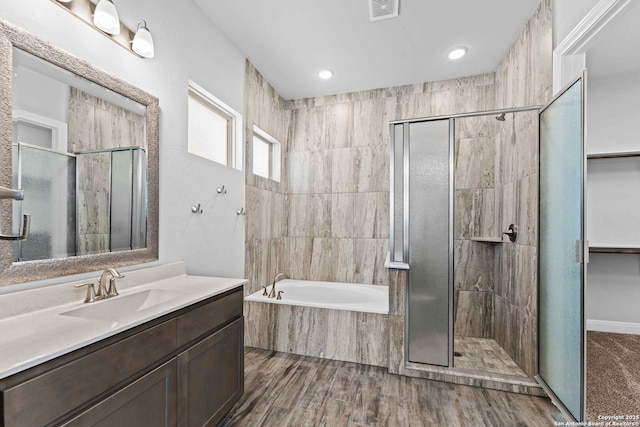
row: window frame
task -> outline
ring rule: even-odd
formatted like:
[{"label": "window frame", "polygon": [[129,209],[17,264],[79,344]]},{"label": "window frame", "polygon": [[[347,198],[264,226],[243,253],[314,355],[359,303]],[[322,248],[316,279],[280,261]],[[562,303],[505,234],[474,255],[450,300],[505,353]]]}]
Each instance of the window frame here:
[{"label": "window frame", "polygon": [[[281,169],[282,162],[281,158],[282,148],[282,143],[262,129],[254,124],[253,129],[251,143],[252,144],[251,151],[252,170],[251,171],[254,175],[277,182],[281,182],[282,174],[282,167]],[[254,155],[254,140],[256,137],[262,141],[268,144],[269,148],[268,152],[269,160],[268,158],[269,168],[269,176],[267,177],[254,173],[254,166],[255,162]]]},{"label": "window frame", "polygon": [[[211,159],[190,151],[189,153],[219,164],[239,170],[243,170],[242,129],[242,115],[198,84],[189,79],[188,83],[187,104],[189,101],[189,97],[193,97],[195,101],[200,103],[207,108],[224,119],[228,120],[227,137],[227,153],[226,164]],[[187,121],[188,123],[189,112],[187,107]],[[189,125],[187,125],[187,132],[189,132]]]}]

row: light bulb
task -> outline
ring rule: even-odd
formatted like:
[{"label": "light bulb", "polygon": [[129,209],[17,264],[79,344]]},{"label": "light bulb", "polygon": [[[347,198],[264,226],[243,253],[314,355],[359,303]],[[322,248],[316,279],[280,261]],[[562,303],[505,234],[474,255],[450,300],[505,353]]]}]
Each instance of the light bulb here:
[{"label": "light bulb", "polygon": [[154,44],[152,36],[150,32],[146,26],[146,22],[142,20],[138,22],[138,28],[133,39],[132,44],[132,50],[139,55],[145,58],[154,58]]},{"label": "light bulb", "polygon": [[94,12],[93,21],[94,25],[101,30],[109,34],[116,35],[120,33],[120,20],[115,6],[111,0],[99,0]]},{"label": "light bulb", "polygon": [[448,54],[448,58],[451,60],[456,60],[462,58],[467,52],[467,48],[463,46],[459,47],[457,47],[450,50]]},{"label": "light bulb", "polygon": [[318,77],[324,80],[327,80],[333,77],[333,71],[332,71],[328,69],[323,69],[318,72]]}]

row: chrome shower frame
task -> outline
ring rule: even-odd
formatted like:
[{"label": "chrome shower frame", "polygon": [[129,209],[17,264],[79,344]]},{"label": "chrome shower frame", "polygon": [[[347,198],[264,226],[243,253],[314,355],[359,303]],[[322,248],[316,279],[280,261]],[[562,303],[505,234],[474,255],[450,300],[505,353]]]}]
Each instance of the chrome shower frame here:
[{"label": "chrome shower frame", "polygon": [[[448,358],[448,367],[453,367],[454,339],[453,307],[454,283],[454,232],[455,172],[455,119],[464,118],[497,115],[540,110],[541,106],[521,107],[444,115],[393,121],[389,122],[390,148],[390,187],[389,258],[388,267],[394,269],[403,269],[408,271],[411,267],[409,261],[410,252],[409,247],[411,231],[409,216],[409,189],[410,185],[409,168],[409,127],[411,123],[449,120],[449,212],[448,225],[449,229],[448,266]],[[402,128],[402,200],[396,200],[396,128],[400,124]],[[418,366],[425,366],[422,364],[408,361],[409,349],[409,280],[407,279],[405,296],[404,349],[405,358],[404,363],[405,367]],[[396,229],[396,220],[402,221],[402,258],[396,257],[396,246],[397,242]],[[402,213],[401,218],[396,218],[395,212],[397,203],[402,203]]]}]

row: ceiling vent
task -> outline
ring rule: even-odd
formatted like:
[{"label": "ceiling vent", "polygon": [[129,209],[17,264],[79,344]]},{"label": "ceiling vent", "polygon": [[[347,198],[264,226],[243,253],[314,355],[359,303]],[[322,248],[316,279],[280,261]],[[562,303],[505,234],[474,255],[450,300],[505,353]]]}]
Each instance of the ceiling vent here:
[{"label": "ceiling vent", "polygon": [[398,17],[398,8],[399,0],[369,0],[370,17],[371,21],[376,21],[389,18]]}]

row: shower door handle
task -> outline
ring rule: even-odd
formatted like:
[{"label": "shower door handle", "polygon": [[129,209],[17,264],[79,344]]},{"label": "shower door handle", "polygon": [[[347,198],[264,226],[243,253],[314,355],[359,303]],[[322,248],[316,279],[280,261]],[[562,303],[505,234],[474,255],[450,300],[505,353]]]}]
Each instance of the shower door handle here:
[{"label": "shower door handle", "polygon": [[23,214],[23,224],[19,235],[8,235],[0,234],[0,240],[4,240],[17,241],[27,240],[29,236],[31,214]]},{"label": "shower door handle", "polygon": [[[0,240],[9,240],[14,241],[27,240],[29,235],[30,225],[30,214],[23,214],[23,222],[21,232],[19,235],[8,235],[0,234]],[[0,186],[0,199],[5,199],[24,200],[24,190],[20,189],[14,189]]]}]

